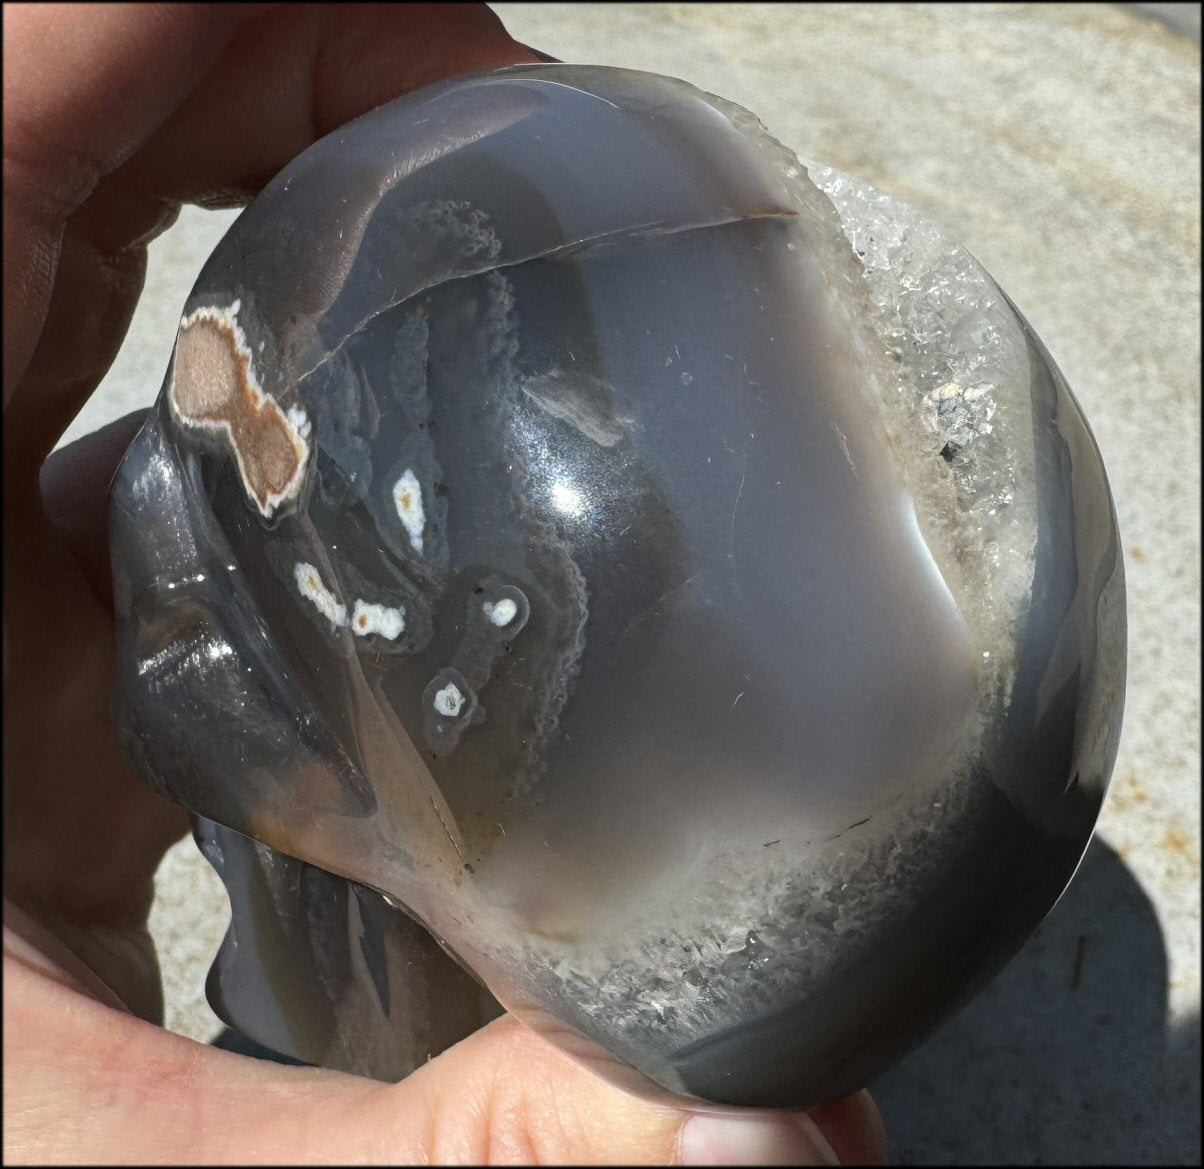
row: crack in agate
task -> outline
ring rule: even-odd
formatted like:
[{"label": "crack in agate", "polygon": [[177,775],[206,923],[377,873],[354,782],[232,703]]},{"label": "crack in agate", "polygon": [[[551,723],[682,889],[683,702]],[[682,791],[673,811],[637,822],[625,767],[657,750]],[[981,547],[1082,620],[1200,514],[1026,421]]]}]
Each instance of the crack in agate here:
[{"label": "crack in agate", "polygon": [[394,294],[392,298],[375,308],[328,348],[318,360],[297,375],[296,384],[301,384],[340,352],[350,340],[365,330],[377,317],[423,293],[432,291],[449,282],[498,272],[538,260],[568,259],[583,251],[617,244],[644,236],[653,237],[697,231],[760,219],[791,218],[798,213],[789,209],[767,209],[750,211],[726,218],[684,225],[667,222],[651,223],[614,230],[511,258],[501,262],[489,262],[448,272]]}]

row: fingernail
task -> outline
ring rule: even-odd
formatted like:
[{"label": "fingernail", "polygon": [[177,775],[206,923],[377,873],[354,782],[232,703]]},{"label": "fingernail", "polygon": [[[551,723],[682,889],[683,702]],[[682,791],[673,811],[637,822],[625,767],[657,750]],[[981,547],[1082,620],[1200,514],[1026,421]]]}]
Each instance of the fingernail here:
[{"label": "fingernail", "polygon": [[686,1166],[761,1165],[836,1165],[840,1163],[829,1143],[813,1120],[805,1114],[781,1113],[697,1113],[690,1117],[683,1127],[680,1140],[680,1162]]}]

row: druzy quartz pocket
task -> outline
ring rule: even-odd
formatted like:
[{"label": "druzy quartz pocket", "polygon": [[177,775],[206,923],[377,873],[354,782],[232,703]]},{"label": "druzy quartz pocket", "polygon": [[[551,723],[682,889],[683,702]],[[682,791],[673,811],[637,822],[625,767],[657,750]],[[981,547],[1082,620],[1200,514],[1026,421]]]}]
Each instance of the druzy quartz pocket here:
[{"label": "druzy quartz pocket", "polygon": [[240,1029],[300,1059],[397,1077],[504,1006],[575,1050],[604,1051],[668,1091],[723,1103],[804,1107],[859,1087],[983,984],[1016,951],[1068,882],[1090,837],[1117,746],[1124,685],[1124,581],[1113,509],[1100,457],[1074,398],[1028,324],[972,258],[903,204],[831,169],[800,163],[746,112],[673,79],[615,69],[553,65],[507,69],[438,85],[381,108],[326,137],[283,171],[230,229],[188,299],[163,393],[113,485],[112,531],[121,654],[115,708],[128,755],[152,783],[195,813],[198,838],[232,893],[233,925],[210,979],[210,999]]}]

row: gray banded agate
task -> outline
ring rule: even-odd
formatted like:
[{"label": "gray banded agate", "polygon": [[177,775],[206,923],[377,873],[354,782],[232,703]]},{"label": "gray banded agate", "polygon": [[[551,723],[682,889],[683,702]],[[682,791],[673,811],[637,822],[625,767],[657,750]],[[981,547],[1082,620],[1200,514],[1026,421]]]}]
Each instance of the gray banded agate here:
[{"label": "gray banded agate", "polygon": [[1100,457],[1081,411],[1039,339],[978,263],[905,205],[829,168],[799,162],[745,111],[670,78],[602,67],[539,65],[477,75],[422,90],[344,126],[293,161],[231,228],[190,294],[164,390],[113,485],[112,535],[121,649],[115,708],[128,755],[150,782],[195,813],[197,837],[230,891],[234,919],[208,988],[219,1013],[252,1037],[305,1061],[396,1079],[506,1007],[576,1051],[600,1049],[668,1092],[729,1104],[805,1107],[858,1088],[977,990],[1022,944],[1068,883],[1091,834],[1117,747],[1125,677],[1124,582],[1114,513]]}]

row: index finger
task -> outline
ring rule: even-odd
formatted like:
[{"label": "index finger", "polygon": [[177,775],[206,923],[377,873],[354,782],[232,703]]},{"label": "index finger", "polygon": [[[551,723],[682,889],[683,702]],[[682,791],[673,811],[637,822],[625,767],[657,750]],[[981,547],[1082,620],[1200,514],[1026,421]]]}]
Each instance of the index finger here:
[{"label": "index finger", "polygon": [[[236,204],[250,197],[287,162],[332,128],[394,97],[444,77],[539,59],[514,42],[484,5],[412,5],[14,6],[5,10],[5,244],[5,404],[23,378],[32,392],[21,416],[40,437],[64,426],[110,362],[140,286],[142,249],[181,201]],[[55,274],[69,269],[71,279],[55,290]]]},{"label": "index finger", "polygon": [[[29,361],[49,308],[51,288],[60,262],[65,224],[96,191],[99,183],[139,148],[188,96],[222,50],[241,16],[232,10],[189,7],[149,9],[141,5],[87,6],[26,4],[4,7],[4,238],[6,261],[4,268],[4,399],[5,407]],[[127,207],[117,234],[127,236],[134,217]]]}]

